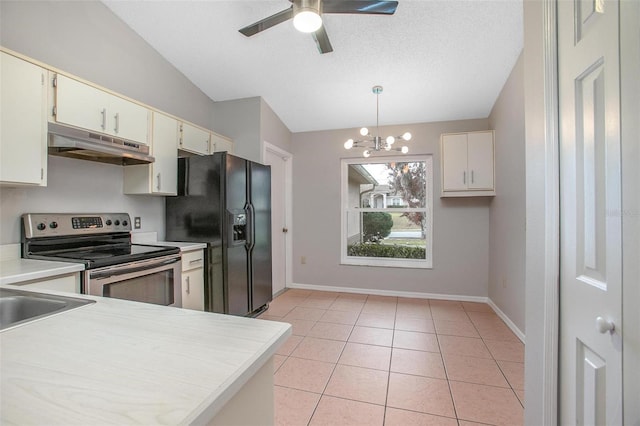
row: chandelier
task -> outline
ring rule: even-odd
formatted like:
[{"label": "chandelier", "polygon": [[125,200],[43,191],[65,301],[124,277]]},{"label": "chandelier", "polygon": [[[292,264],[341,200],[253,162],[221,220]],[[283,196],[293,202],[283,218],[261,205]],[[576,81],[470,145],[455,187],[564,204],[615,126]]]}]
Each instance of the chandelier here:
[{"label": "chandelier", "polygon": [[360,135],[367,138],[360,140],[348,139],[344,144],[344,148],[348,150],[354,148],[364,148],[363,155],[366,158],[370,156],[374,151],[398,151],[404,154],[408,153],[408,148],[406,145],[401,147],[392,147],[398,138],[408,142],[412,137],[411,133],[407,132],[400,136],[388,136],[383,140],[379,134],[379,95],[383,90],[382,86],[377,85],[372,88],[373,93],[376,95],[376,136],[372,136],[366,127],[360,128]]}]

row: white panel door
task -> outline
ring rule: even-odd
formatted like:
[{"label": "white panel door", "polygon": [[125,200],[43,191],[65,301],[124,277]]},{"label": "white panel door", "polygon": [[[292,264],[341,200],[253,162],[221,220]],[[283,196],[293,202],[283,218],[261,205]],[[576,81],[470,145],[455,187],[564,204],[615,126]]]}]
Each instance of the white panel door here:
[{"label": "white panel door", "polygon": [[444,191],[449,191],[464,190],[468,189],[467,170],[467,133],[462,134],[442,135],[442,144],[441,155],[443,156],[442,167],[442,180],[443,178],[442,186]]},{"label": "white panel door", "polygon": [[585,425],[622,425],[622,372],[621,215],[614,213],[621,211],[619,39],[618,2],[598,0],[558,1],[559,54],[560,150],[560,225],[561,229],[560,264],[560,424]]},{"label": "white panel door", "polygon": [[480,190],[494,190],[494,152],[493,131],[487,132],[472,132],[467,134],[467,151],[468,157],[467,161],[468,165],[467,178],[469,189]]},{"label": "white panel door", "polygon": [[287,189],[286,164],[289,158],[266,148],[264,160],[266,164],[271,166],[271,179],[272,229],[272,266],[273,294],[276,294],[285,288],[287,281],[287,242],[288,238],[287,209]]}]

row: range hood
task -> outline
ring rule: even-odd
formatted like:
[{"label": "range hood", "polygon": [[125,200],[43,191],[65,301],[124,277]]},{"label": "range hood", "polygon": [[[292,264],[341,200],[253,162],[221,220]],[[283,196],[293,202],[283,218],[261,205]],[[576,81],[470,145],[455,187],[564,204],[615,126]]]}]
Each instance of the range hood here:
[{"label": "range hood", "polygon": [[49,139],[48,144],[48,155],[54,155],[125,166],[130,165],[147,164],[155,162],[154,157],[149,155],[149,149],[148,145],[138,143],[98,133],[50,122],[48,126]]}]

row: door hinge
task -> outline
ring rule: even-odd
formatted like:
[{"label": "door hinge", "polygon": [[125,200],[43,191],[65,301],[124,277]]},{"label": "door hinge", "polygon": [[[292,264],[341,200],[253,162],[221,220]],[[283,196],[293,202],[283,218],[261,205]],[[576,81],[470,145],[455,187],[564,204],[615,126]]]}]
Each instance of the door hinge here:
[{"label": "door hinge", "polygon": [[52,116],[56,116],[57,112],[57,110],[56,106],[53,106],[52,111]]},{"label": "door hinge", "polygon": [[52,85],[53,87],[57,87],[57,76],[54,76],[54,77],[52,81]]},{"label": "door hinge", "polygon": [[41,168],[41,182],[44,178],[44,170],[45,169]]}]

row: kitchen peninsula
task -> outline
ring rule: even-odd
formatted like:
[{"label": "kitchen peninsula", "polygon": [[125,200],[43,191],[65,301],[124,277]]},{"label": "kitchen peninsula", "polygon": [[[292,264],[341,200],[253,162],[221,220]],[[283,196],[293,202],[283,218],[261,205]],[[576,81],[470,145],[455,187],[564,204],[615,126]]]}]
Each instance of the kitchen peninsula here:
[{"label": "kitchen peninsula", "polygon": [[277,349],[292,332],[289,324],[167,307],[100,297],[78,296],[93,299],[96,303],[48,317],[0,332],[1,354],[1,391],[0,424],[223,424],[264,425],[273,423],[273,369],[271,359]]}]

